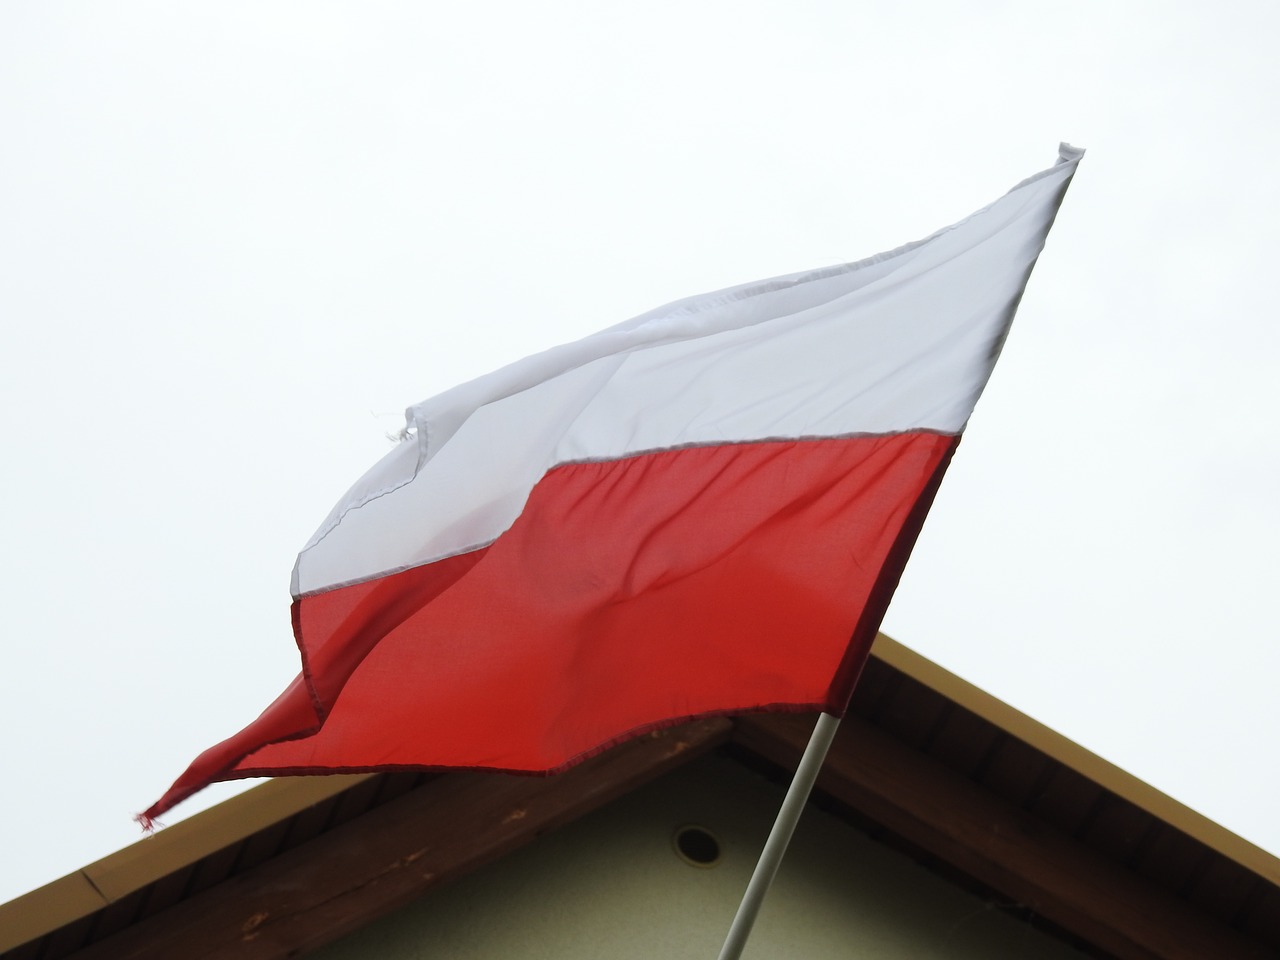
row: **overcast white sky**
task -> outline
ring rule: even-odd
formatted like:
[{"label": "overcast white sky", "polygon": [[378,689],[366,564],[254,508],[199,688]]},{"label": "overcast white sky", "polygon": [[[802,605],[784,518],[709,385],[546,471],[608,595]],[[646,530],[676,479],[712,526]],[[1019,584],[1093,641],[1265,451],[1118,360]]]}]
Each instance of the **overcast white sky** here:
[{"label": "overcast white sky", "polygon": [[[994,378],[975,415],[885,625],[896,638],[1271,851],[1280,852],[1275,754],[1280,441],[1277,431],[1276,184],[1279,5],[1261,2],[752,2],[398,3],[384,2],[14,3],[0,5],[0,355],[3,695],[0,701],[0,900],[9,899],[138,839],[131,815],[153,801],[196,753],[252,720],[299,669],[287,610],[292,559],[338,497],[386,448],[404,407],[470,376],[690,293],[870,255],[927,234],[983,205],[1055,159],[1059,139],[1088,148]],[[215,787],[167,819],[192,813],[238,788]]]}]

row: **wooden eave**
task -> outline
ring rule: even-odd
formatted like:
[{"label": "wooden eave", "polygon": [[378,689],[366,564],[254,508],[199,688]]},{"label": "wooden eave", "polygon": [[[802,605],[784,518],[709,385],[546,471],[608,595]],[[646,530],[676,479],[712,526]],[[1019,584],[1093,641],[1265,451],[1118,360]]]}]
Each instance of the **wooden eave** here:
[{"label": "wooden eave", "polygon": [[[1195,959],[1280,957],[1280,861],[881,635],[823,772],[815,800],[978,892],[1102,957]],[[281,958],[303,955],[717,747],[758,768],[794,768],[813,718],[778,714],[700,721],[623,744],[554,778],[408,773],[276,779],[0,907],[0,958],[6,960],[202,957]]]}]

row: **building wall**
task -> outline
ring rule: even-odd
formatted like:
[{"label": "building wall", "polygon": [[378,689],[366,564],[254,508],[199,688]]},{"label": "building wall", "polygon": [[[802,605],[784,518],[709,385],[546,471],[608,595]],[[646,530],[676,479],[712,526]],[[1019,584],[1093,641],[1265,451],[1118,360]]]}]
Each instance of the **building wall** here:
[{"label": "building wall", "polygon": [[[494,958],[624,960],[714,960],[785,789],[723,756],[712,754],[316,953],[317,960],[490,960]],[[895,960],[1001,960],[1005,958],[1068,960],[1081,954],[956,887],[834,817],[812,807],[806,811],[743,958]],[[699,824],[719,840],[722,857],[713,867],[691,865],[676,852],[673,838],[682,825]]]}]

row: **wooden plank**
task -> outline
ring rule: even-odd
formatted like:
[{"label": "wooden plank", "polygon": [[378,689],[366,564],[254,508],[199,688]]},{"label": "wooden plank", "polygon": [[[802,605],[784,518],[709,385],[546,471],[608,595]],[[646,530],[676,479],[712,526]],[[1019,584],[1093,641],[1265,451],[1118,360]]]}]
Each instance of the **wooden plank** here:
[{"label": "wooden plank", "polygon": [[[0,906],[0,953],[8,952],[62,926],[72,924],[101,910],[109,902],[82,871],[63,877],[15,900]],[[51,925],[46,919],[49,915],[57,915],[59,922]]]},{"label": "wooden plank", "polygon": [[77,960],[210,960],[218,958],[261,960],[301,956],[403,906],[433,887],[449,881],[599,807],[728,739],[731,722],[717,717],[634,739],[554,777],[522,777],[480,773],[455,773],[439,777],[405,795],[76,954]]},{"label": "wooden plank", "polygon": [[[868,673],[877,660],[938,692],[957,704],[1080,773],[1099,785],[1138,806],[1272,883],[1280,885],[1280,858],[1252,844],[1059,734],[886,636],[879,633],[873,647]],[[851,708],[861,716],[856,693]]]},{"label": "wooden plank", "polygon": [[200,858],[246,838],[316,803],[322,802],[373,776],[369,774],[346,774],[320,777],[279,778],[267,782],[152,835],[84,868],[83,872],[108,901],[113,901],[190,864]]},{"label": "wooden plank", "polygon": [[[1123,960],[1200,960],[1230,957],[1234,960],[1274,960],[1275,952],[1237,933],[1130,871],[1111,863],[1049,825],[886,735],[856,717],[847,717],[818,780],[818,788],[992,888]],[[813,717],[779,714],[738,718],[733,738],[741,745],[784,766],[794,767],[812,728]]]},{"label": "wooden plank", "polygon": [[0,954],[37,940],[111,904],[134,896],[138,891],[213,854],[237,845],[245,838],[315,804],[321,803],[376,775],[358,774],[321,777],[281,778],[267,782],[141,840],[79,870],[0,906]]}]

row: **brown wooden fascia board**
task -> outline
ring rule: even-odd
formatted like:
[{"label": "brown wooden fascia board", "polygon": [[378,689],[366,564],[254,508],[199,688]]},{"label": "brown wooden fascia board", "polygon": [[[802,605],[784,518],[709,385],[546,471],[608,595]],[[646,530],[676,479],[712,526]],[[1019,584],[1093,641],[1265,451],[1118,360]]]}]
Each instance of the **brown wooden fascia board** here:
[{"label": "brown wooden fascia board", "polygon": [[90,915],[106,906],[107,901],[83,872],[77,872],[65,876],[0,907],[0,954]]},{"label": "brown wooden fascia board", "polygon": [[[1096,853],[960,775],[854,717],[846,717],[819,776],[818,788],[900,837],[1013,900],[1123,960],[1204,960],[1209,957],[1230,957],[1234,960],[1274,959],[1274,953]],[[814,724],[811,717],[778,714],[738,718],[733,739],[747,749],[790,769],[795,765]]]},{"label": "brown wooden fascia board", "polygon": [[0,906],[0,952],[5,952],[34,938],[75,922],[132,893],[284,819],[340,793],[372,775],[360,774],[271,780],[178,823],[154,833],[102,859]]},{"label": "brown wooden fascia board", "polygon": [[269,781],[233,799],[150,835],[109,857],[86,867],[82,870],[109,901],[114,901],[166,875],[350,789],[375,774],[341,774],[322,777],[284,778]]},{"label": "brown wooden fascia board", "polygon": [[205,960],[231,956],[252,960],[298,957],[363,926],[425,893],[605,804],[727,740],[732,723],[716,717],[634,739],[551,778],[463,772],[441,776],[326,833],[74,954],[77,960]]},{"label": "brown wooden fascia board", "polygon": [[872,655],[1087,778],[1272,883],[1280,886],[1280,859],[1254,845],[1125,771],[883,634],[879,634],[872,648]]}]

